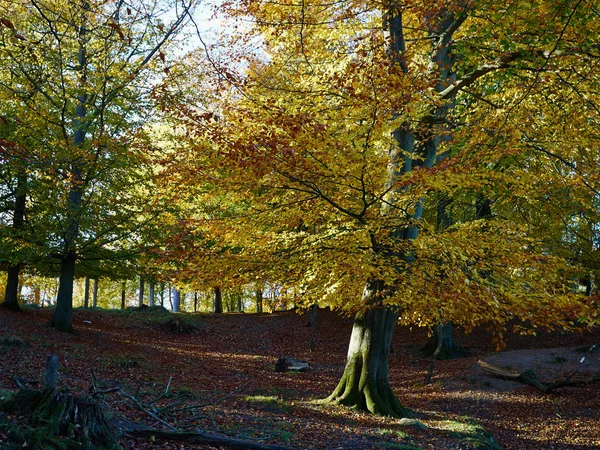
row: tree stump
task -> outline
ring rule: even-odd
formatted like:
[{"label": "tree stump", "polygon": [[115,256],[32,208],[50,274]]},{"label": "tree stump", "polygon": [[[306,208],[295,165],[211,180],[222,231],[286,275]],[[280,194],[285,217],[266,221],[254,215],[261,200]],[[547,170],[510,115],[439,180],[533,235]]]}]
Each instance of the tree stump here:
[{"label": "tree stump", "polygon": [[53,448],[68,449],[116,448],[116,432],[113,426],[106,416],[104,403],[91,395],[75,395],[63,389],[56,389],[56,384],[58,377],[58,359],[56,355],[51,355],[48,360],[44,378],[45,385],[44,389],[22,389],[0,405],[0,409],[6,412],[20,415],[26,418],[25,424],[20,422],[17,426],[8,426],[8,434],[11,441],[26,444],[28,448],[41,449]]}]

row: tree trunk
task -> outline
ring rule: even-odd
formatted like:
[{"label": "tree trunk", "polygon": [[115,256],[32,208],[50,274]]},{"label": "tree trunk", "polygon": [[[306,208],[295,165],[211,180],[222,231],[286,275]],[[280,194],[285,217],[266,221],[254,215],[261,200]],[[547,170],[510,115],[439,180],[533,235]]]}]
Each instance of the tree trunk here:
[{"label": "tree trunk", "polygon": [[220,287],[215,287],[214,290],[213,309],[213,313],[215,313],[219,314],[223,312],[222,293]]},{"label": "tree trunk", "polygon": [[[19,279],[21,267],[20,263],[10,264],[7,273],[7,281],[3,306],[11,310],[20,311],[21,309],[18,302],[19,292]],[[13,222],[13,228],[20,231],[24,225],[26,201],[26,188],[27,180],[25,174],[20,174],[17,178],[16,194],[15,198]]]},{"label": "tree trunk", "polygon": [[[435,357],[435,359],[442,360],[452,359],[460,349],[455,344],[453,340],[453,332],[452,325],[449,321],[448,323],[439,323],[434,326],[433,330],[433,334],[428,340],[426,344],[422,349],[423,354],[428,357]],[[440,338],[441,340],[441,347],[440,344]]]},{"label": "tree trunk", "polygon": [[[412,411],[401,406],[390,386],[388,379],[388,358],[394,329],[398,314],[385,306],[375,306],[356,315],[353,326],[345,370],[334,392],[324,401],[353,407],[360,410],[366,410],[375,414],[398,417],[408,417],[412,416]],[[383,283],[378,281],[368,281],[362,300],[371,303],[373,298],[381,294]]]},{"label": "tree trunk", "polygon": [[160,303],[161,307],[165,307],[164,306],[165,283],[164,282],[160,284],[161,295],[160,298]]},{"label": "tree trunk", "polygon": [[97,308],[98,294],[98,285],[99,281],[98,278],[94,278],[93,289],[92,304],[93,308]]},{"label": "tree trunk", "polygon": [[5,297],[2,306],[8,309],[16,311],[21,311],[18,301],[19,287],[19,277],[21,265],[19,264],[15,264],[10,266],[9,267],[7,273],[7,281],[5,291]]},{"label": "tree trunk", "polygon": [[144,293],[145,287],[145,282],[144,278],[140,276],[139,290],[138,297],[138,306],[141,307],[143,306]]},{"label": "tree trunk", "polygon": [[173,303],[172,310],[175,312],[179,312],[180,310],[180,294],[177,288],[175,286],[173,289]]},{"label": "tree trunk", "polygon": [[242,297],[242,293],[238,293],[237,300],[237,312],[241,313],[242,311],[243,313],[243,306]]},{"label": "tree trunk", "polygon": [[124,281],[122,282],[121,293],[121,309],[124,310],[126,305],[126,281]]},{"label": "tree trunk", "polygon": [[155,305],[155,284],[154,282],[150,282],[149,285],[149,305],[150,307],[154,307]]},{"label": "tree trunk", "polygon": [[310,347],[309,347],[311,352],[315,351],[316,339],[316,329],[317,309],[317,305],[316,303],[312,305],[311,310],[311,318],[310,322],[311,326],[311,338]]},{"label": "tree trunk", "polygon": [[[79,233],[82,199],[85,181],[81,171],[83,163],[79,158],[72,163],[70,174],[71,182],[67,205],[66,225],[63,236],[63,254],[61,261],[59,288],[55,313],[51,323],[56,329],[64,331],[72,331],[72,307],[76,254],[74,250],[74,245]],[[87,90],[87,57],[85,45],[88,28],[83,24],[78,30],[79,38],[79,46],[77,58],[77,65],[79,74],[79,90],[73,123],[73,141],[72,146],[77,149],[81,149],[86,141],[87,126],[86,122],[88,97]]]},{"label": "tree trunk", "polygon": [[196,291],[194,291],[194,312],[197,312],[198,294],[198,292]]},{"label": "tree trunk", "polygon": [[257,289],[255,293],[256,299],[256,312],[258,313],[262,313],[263,311],[263,292],[261,289]]},{"label": "tree trunk", "polygon": [[51,323],[54,328],[60,331],[69,332],[73,332],[72,321],[72,303],[73,285],[75,270],[76,256],[74,253],[70,253],[61,260],[60,279],[56,307]]},{"label": "tree trunk", "polygon": [[89,277],[86,276],[85,279],[85,285],[84,290],[85,288],[84,297],[84,308],[86,308],[86,310],[89,306],[89,297],[90,281]]}]

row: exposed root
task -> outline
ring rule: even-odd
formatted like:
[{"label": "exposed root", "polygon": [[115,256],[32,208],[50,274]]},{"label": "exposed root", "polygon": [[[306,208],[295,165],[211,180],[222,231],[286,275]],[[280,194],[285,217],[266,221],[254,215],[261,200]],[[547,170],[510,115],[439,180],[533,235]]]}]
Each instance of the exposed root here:
[{"label": "exposed root", "polygon": [[[329,397],[323,400],[323,403],[341,405],[363,411],[367,411],[373,414],[401,418],[414,417],[414,412],[408,408],[403,407],[400,403],[387,382],[383,382],[378,384],[374,382],[368,383],[364,383],[363,389],[359,388],[359,384],[356,376],[347,373],[343,377],[334,391]],[[351,370],[350,373],[355,372]]]}]

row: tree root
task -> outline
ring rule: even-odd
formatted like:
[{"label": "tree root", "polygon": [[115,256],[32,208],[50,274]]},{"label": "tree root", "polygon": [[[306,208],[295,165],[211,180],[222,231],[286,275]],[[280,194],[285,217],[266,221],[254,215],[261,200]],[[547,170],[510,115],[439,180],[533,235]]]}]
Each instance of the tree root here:
[{"label": "tree root", "polygon": [[414,417],[414,412],[408,408],[403,407],[398,400],[396,396],[388,385],[378,388],[376,383],[367,384],[363,389],[359,389],[357,377],[345,374],[332,394],[321,402],[325,404],[330,404],[341,405],[369,412],[375,414],[400,418],[407,418]]}]

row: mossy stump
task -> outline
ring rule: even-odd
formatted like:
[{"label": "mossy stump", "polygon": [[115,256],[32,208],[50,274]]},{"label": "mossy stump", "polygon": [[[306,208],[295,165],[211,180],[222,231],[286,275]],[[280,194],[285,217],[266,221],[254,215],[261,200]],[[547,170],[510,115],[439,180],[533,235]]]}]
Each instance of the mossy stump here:
[{"label": "mossy stump", "polygon": [[5,412],[19,414],[27,417],[30,426],[22,426],[9,428],[9,437],[12,441],[27,442],[28,448],[41,449],[55,448],[60,449],[89,449],[98,448],[113,449],[118,448],[116,441],[116,432],[104,412],[104,404],[93,396],[87,395],[76,396],[66,391],[47,388],[42,390],[24,389],[18,392],[0,406]]}]

